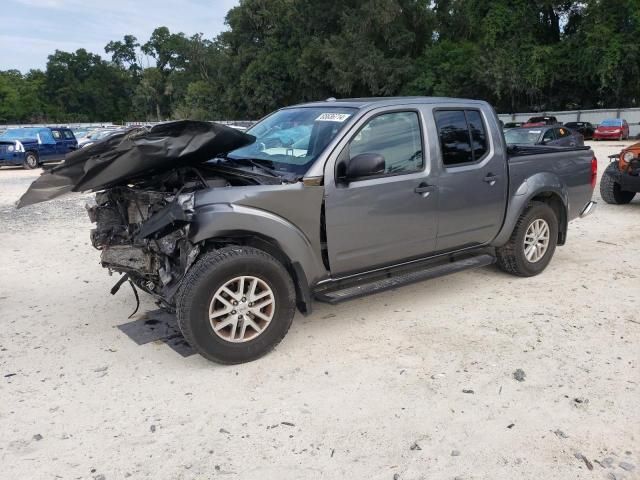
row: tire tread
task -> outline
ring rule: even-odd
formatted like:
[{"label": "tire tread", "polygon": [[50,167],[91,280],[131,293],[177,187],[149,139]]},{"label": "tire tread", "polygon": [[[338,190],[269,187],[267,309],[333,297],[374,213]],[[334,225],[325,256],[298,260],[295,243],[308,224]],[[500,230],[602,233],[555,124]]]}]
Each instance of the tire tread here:
[{"label": "tire tread", "polygon": [[636,194],[633,192],[621,191],[617,186],[618,184],[615,180],[612,174],[613,172],[617,171],[617,166],[615,162],[608,165],[603,173],[600,182],[600,194],[605,203],[617,205],[622,204],[629,204]]},{"label": "tire tread", "polygon": [[527,228],[531,220],[528,218],[531,210],[541,207],[550,208],[546,203],[538,201],[532,201],[518,219],[511,235],[507,243],[496,249],[497,264],[499,268],[507,273],[517,276],[528,277],[532,274],[522,269],[518,262],[518,258],[520,254],[519,250],[519,243],[518,238],[522,230]]}]

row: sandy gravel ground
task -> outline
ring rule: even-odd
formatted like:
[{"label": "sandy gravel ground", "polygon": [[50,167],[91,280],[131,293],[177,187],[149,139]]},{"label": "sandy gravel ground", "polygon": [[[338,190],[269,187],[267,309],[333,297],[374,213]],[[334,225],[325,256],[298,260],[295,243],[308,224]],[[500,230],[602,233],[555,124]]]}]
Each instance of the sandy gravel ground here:
[{"label": "sandy gravel ground", "polygon": [[[568,244],[560,249],[544,275],[520,280],[489,268],[433,280],[333,307],[318,303],[311,317],[297,316],[285,341],[267,357],[249,364],[224,368],[191,354],[146,297],[136,318],[127,319],[135,304],[128,286],[112,297],[108,291],[117,279],[102,269],[88,239],[90,225],[84,213],[85,196],[75,196],[17,211],[12,204],[39,173],[1,168],[0,179],[0,479],[312,479],[640,479],[640,253],[640,198],[625,207],[600,204],[594,216],[571,223]],[[601,171],[620,144],[598,143],[596,149]],[[513,378],[517,368],[525,372],[524,382]]]}]

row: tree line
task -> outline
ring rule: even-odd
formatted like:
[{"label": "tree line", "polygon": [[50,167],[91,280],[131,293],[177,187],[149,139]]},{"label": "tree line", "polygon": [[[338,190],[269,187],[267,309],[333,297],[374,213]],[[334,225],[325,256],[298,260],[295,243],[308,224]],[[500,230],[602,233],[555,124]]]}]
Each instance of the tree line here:
[{"label": "tree line", "polygon": [[201,33],[189,36],[159,26],[145,43],[130,34],[106,44],[104,57],[81,49],[74,52],[56,51],[48,57],[45,71],[34,69],[25,74],[15,70],[0,71],[0,122],[63,122],[191,119],[255,119],[280,106],[333,97],[412,95],[453,96],[486,99],[500,112],[630,107],[640,104],[640,0],[243,0],[225,16],[228,29],[212,39]]}]

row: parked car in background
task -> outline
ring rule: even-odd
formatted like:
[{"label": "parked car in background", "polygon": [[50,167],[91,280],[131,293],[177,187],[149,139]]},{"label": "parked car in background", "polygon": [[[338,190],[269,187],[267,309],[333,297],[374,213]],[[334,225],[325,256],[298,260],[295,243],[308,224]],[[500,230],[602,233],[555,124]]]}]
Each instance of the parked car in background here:
[{"label": "parked car in background", "polygon": [[508,122],[503,125],[503,130],[506,130],[515,128],[519,128],[523,126],[523,122]]},{"label": "parked car in background", "polygon": [[77,128],[71,128],[77,140],[79,141],[95,130],[95,128],[91,128],[79,127]]},{"label": "parked car in background", "polygon": [[582,135],[564,126],[550,126],[546,127],[522,127],[505,131],[505,140],[508,145],[539,145],[556,146],[575,147],[584,145],[584,139]]},{"label": "parked car in background", "polygon": [[531,117],[521,126],[526,127],[532,127],[550,125],[555,125],[560,124],[555,116],[537,116],[535,117]]},{"label": "parked car in background", "polygon": [[21,165],[25,168],[30,169],[36,168],[44,163],[62,161],[66,154],[78,149],[78,143],[73,133],[69,128],[29,127],[25,128],[14,128],[6,130],[0,137],[0,165]]},{"label": "parked car in background", "polygon": [[626,120],[622,119],[606,119],[600,123],[594,132],[593,139],[596,140],[603,140],[607,139],[614,140],[623,140],[629,138],[629,126]]},{"label": "parked car in background", "polygon": [[627,204],[631,202],[637,193],[640,193],[640,143],[637,143],[625,148],[619,154],[608,157],[613,161],[607,167],[603,173],[600,183],[600,192],[603,199],[606,203],[613,204]]},{"label": "parked car in background", "polygon": [[593,139],[593,135],[595,130],[595,126],[589,122],[568,122],[563,125],[570,129],[579,133],[583,136],[585,140]]},{"label": "parked car in background", "polygon": [[117,132],[121,131],[121,129],[112,128],[114,129],[101,129],[90,132],[84,137],[79,141],[79,148],[83,148],[96,142],[97,141],[107,138]]}]

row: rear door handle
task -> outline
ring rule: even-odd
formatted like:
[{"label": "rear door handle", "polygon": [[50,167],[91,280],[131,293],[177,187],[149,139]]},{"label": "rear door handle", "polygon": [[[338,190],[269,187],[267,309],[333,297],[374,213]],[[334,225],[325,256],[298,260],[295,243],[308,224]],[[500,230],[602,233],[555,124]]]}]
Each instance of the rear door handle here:
[{"label": "rear door handle", "polygon": [[424,197],[427,197],[433,191],[434,187],[433,185],[429,185],[425,183],[421,183],[421,184],[417,186],[414,190],[415,193],[420,194]]},{"label": "rear door handle", "polygon": [[490,173],[486,175],[483,180],[491,186],[495,185],[496,182],[499,178],[499,176]]}]

